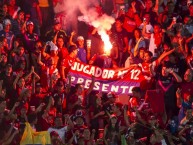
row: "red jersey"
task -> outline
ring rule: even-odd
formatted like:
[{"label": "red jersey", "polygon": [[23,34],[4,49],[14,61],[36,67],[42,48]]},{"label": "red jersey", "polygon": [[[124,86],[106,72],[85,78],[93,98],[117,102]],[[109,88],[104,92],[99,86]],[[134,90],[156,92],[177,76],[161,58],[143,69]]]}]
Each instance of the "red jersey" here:
[{"label": "red jersey", "polygon": [[65,67],[65,74],[67,74],[71,68],[71,67],[75,61],[75,58],[73,58],[68,55],[65,60],[64,58],[61,63],[61,66]]},{"label": "red jersey", "polygon": [[126,16],[124,21],[123,26],[127,31],[128,32],[129,32],[133,33],[134,29],[140,26],[141,22],[140,17],[139,18],[138,14],[134,14],[134,19],[132,19]]},{"label": "red jersey", "polygon": [[144,79],[145,78],[143,82],[142,80],[140,86],[142,90],[147,90],[151,88],[152,86],[152,79],[150,70],[151,66],[154,71],[154,68],[157,66],[158,62],[156,61],[154,61],[150,63],[142,62],[144,63],[139,63],[138,65],[141,69]]},{"label": "red jersey", "polygon": [[152,61],[154,62],[146,63],[147,62],[139,63],[138,65],[141,69],[144,76],[150,77],[151,72],[150,71],[151,65],[153,69],[157,66],[158,62],[156,61]]},{"label": "red jersey", "polygon": [[67,58],[67,57],[69,54],[68,50],[66,49],[68,48],[63,47],[65,48],[59,49],[59,50],[58,54],[59,58],[63,60],[63,59]]}]

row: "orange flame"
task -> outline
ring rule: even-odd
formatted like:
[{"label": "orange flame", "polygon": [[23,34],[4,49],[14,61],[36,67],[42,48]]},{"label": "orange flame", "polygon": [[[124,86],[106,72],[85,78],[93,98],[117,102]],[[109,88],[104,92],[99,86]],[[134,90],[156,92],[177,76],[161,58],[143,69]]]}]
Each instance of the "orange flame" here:
[{"label": "orange flame", "polygon": [[107,31],[102,31],[98,34],[100,34],[101,38],[104,43],[104,53],[106,54],[110,54],[112,48],[112,44],[111,44],[109,36],[106,32]]}]

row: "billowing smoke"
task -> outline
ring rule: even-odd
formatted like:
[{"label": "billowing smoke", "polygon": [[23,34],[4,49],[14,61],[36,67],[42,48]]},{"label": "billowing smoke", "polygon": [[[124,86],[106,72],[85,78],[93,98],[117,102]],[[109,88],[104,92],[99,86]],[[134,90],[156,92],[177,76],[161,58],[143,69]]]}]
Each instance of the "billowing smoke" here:
[{"label": "billowing smoke", "polygon": [[[96,10],[95,6],[99,5],[98,0],[64,0],[64,9],[67,21],[68,22],[71,24],[75,24],[78,18],[79,21],[83,21],[88,24],[96,28],[98,32],[99,35],[101,35],[101,39],[103,40],[104,44],[104,49],[111,49],[112,47],[112,46],[109,40],[109,37],[106,32],[111,29],[111,27],[115,20],[114,19],[114,18],[105,14],[99,16],[99,14]],[[79,11],[81,14],[81,16],[78,16]]]},{"label": "billowing smoke", "polygon": [[98,4],[98,0],[60,0],[63,1],[63,10],[65,13],[65,18],[66,22],[65,22],[67,26],[68,27],[72,25],[76,25],[77,23],[77,18],[80,12],[81,13],[84,15],[88,12],[89,7],[94,6],[92,5],[96,5]]}]

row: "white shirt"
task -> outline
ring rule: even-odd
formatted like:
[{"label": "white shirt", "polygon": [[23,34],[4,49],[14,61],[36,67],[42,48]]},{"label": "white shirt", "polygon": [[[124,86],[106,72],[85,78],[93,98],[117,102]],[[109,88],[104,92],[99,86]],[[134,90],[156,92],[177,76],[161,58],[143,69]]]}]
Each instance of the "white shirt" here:
[{"label": "white shirt", "polygon": [[67,132],[67,126],[63,126],[65,127],[58,129],[50,127],[48,130],[49,134],[50,133],[53,131],[57,132],[59,136],[62,140],[64,143],[65,141],[65,132]]},{"label": "white shirt", "polygon": [[[154,31],[153,27],[150,23],[146,25],[146,31],[145,29],[146,33],[150,34],[154,32]],[[144,24],[142,22],[141,25],[140,24],[139,29],[141,29],[142,30],[144,26]],[[148,39],[147,37],[146,39]]]}]

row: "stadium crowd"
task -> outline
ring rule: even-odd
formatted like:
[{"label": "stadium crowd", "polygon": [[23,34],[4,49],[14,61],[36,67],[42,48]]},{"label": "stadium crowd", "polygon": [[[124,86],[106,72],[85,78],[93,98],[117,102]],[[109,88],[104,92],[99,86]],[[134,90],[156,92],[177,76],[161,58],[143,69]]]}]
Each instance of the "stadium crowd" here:
[{"label": "stadium crowd", "polygon": [[[110,53],[104,52],[103,47],[103,42],[96,28],[84,22],[78,20],[78,14],[76,20],[77,22],[70,25],[65,17],[66,12],[62,9],[66,2],[65,0],[0,0],[1,9],[0,12],[0,145],[17,145],[22,144],[21,142],[27,121],[35,132],[49,131],[52,145],[165,145],[193,145],[193,116],[192,112],[193,94],[193,4],[192,0],[95,0],[95,3],[90,1],[89,7],[95,10],[100,18],[105,14],[111,16],[115,19],[111,29],[106,32],[109,36],[113,46]],[[141,85],[132,88],[132,94],[127,94],[128,101],[123,103],[117,101],[120,96],[113,92],[106,93],[93,90],[95,83],[95,76],[91,76],[92,81],[88,89],[85,89],[83,84],[71,85],[71,75],[69,72],[71,67],[75,61],[103,68],[115,69],[124,67],[131,68],[140,68],[145,80]]]}]

